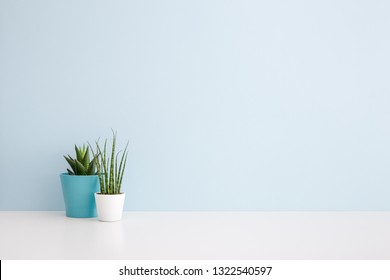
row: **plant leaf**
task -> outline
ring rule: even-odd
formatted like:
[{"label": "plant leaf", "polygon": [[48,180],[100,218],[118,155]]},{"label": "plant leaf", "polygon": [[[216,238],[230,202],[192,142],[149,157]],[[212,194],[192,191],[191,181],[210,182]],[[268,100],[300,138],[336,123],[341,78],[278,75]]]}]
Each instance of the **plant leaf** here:
[{"label": "plant leaf", "polygon": [[127,150],[128,148],[129,142],[127,142],[126,146],[123,152],[120,163],[118,173],[118,193],[120,193],[121,186],[122,182],[122,179],[124,171],[125,166],[123,165],[125,157],[127,160],[127,154],[128,154]]},{"label": "plant leaf", "polygon": [[106,159],[106,146],[107,140],[105,140],[104,148],[104,152],[102,153],[100,146],[99,147],[98,142],[96,142],[98,153],[98,157],[101,159],[97,161],[101,163],[99,163],[99,164],[101,183],[101,193],[104,194],[108,194],[108,188],[107,190],[108,185],[108,181],[107,176],[108,178]]},{"label": "plant leaf", "polygon": [[101,159],[100,147],[99,149],[98,141],[95,141],[97,147],[96,150],[97,148],[96,154],[94,151],[90,143],[88,143],[91,149],[91,151],[93,155],[93,159],[95,163],[97,171],[97,174],[99,178],[100,188],[100,192],[103,193],[104,193],[104,179],[101,170],[100,157]]},{"label": "plant leaf", "polygon": [[76,165],[74,160],[71,156],[67,155],[69,156],[64,156],[64,157],[72,169],[74,174],[77,174],[76,169]]},{"label": "plant leaf", "polygon": [[109,184],[110,192],[113,193],[114,193],[115,181],[114,177],[115,177],[114,173],[115,155],[116,137],[116,135],[114,131],[112,131],[113,133],[112,148],[110,162],[110,175]]},{"label": "plant leaf", "polygon": [[104,172],[105,188],[105,194],[109,194],[109,181],[108,166],[106,149],[107,145],[107,140],[106,138],[104,145],[103,163]]},{"label": "plant leaf", "polygon": [[82,161],[83,156],[81,151],[79,147],[78,148],[76,144],[75,146],[76,158],[78,161]]},{"label": "plant leaf", "polygon": [[89,151],[89,147],[86,147],[88,148],[84,149],[83,153],[84,151],[84,153],[82,161],[83,166],[88,169],[88,167],[90,162]]},{"label": "plant leaf", "polygon": [[81,162],[79,162],[76,158],[75,162],[77,170],[77,175],[87,175],[87,171],[85,167],[83,166]]},{"label": "plant leaf", "polygon": [[94,175],[95,173],[95,160],[93,159],[89,164],[87,170],[87,175]]},{"label": "plant leaf", "polygon": [[118,193],[120,193],[122,183],[124,172],[126,166],[128,153],[127,151],[126,154],[122,168],[121,173],[119,185],[119,188]]}]

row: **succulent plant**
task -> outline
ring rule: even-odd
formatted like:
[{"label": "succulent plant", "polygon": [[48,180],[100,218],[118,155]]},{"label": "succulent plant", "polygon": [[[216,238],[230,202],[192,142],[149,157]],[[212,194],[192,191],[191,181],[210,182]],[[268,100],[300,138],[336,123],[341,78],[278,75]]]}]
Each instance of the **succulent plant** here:
[{"label": "succulent plant", "polygon": [[111,156],[107,154],[107,138],[102,149],[97,140],[96,143],[96,152],[94,152],[90,144],[90,146],[95,160],[95,164],[97,168],[97,173],[99,177],[100,185],[100,194],[120,194],[124,172],[127,160],[128,151],[127,150],[129,142],[123,151],[116,152],[116,132],[112,131],[113,135],[111,151]]},{"label": "succulent plant", "polygon": [[71,170],[68,168],[67,170],[69,175],[94,175],[96,174],[95,161],[95,156],[91,161],[90,158],[89,151],[89,147],[84,145],[79,147],[78,148],[76,144],[75,146],[76,158],[74,159],[70,156],[64,156],[64,157],[69,164],[71,168]]}]

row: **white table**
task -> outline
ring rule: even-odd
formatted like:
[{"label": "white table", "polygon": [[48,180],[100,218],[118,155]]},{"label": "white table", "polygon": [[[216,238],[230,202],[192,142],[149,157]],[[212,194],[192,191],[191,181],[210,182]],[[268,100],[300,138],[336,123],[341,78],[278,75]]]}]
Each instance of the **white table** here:
[{"label": "white table", "polygon": [[267,259],[271,260],[292,259],[390,259],[390,212],[125,212],[122,221],[109,223],[100,222],[95,219],[77,219],[65,217],[64,212],[14,212],[0,211],[0,259],[212,259]]}]

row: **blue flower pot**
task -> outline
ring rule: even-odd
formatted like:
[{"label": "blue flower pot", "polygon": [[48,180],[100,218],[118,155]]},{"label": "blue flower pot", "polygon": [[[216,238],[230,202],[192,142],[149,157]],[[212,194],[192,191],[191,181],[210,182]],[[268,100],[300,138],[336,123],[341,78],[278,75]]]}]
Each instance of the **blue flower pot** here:
[{"label": "blue flower pot", "polygon": [[66,173],[61,173],[60,176],[63,194],[65,205],[66,212],[66,216],[76,218],[89,218],[96,217],[97,215],[94,193],[99,192],[99,179],[97,175],[82,176],[78,175],[69,175]]}]

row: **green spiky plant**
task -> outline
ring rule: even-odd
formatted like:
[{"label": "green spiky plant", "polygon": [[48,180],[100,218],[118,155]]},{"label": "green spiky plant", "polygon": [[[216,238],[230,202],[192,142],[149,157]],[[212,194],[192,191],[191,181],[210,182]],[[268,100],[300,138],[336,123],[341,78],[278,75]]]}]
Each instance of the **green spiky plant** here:
[{"label": "green spiky plant", "polygon": [[96,174],[95,161],[95,156],[91,161],[90,158],[89,151],[89,147],[84,145],[79,147],[78,148],[76,144],[75,147],[76,157],[75,159],[73,158],[69,155],[64,157],[69,164],[71,168],[71,170],[68,168],[67,170],[69,175],[94,175]]},{"label": "green spiky plant", "polygon": [[120,194],[124,172],[126,165],[128,152],[127,150],[129,142],[123,151],[116,152],[116,132],[112,131],[113,135],[111,150],[111,155],[107,155],[107,138],[102,149],[97,140],[96,143],[96,152],[93,151],[91,146],[91,150],[94,156],[95,162],[97,169],[97,173],[99,177],[100,185],[100,194]]}]

